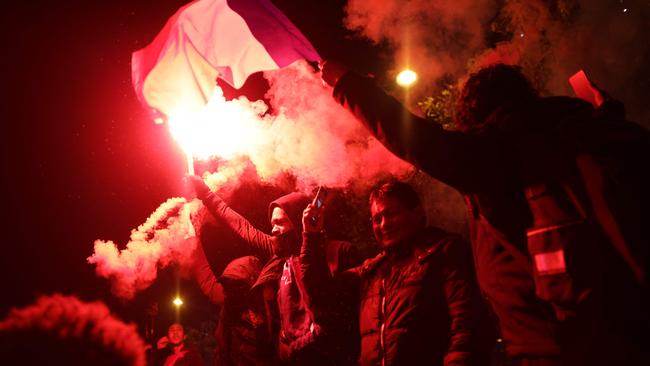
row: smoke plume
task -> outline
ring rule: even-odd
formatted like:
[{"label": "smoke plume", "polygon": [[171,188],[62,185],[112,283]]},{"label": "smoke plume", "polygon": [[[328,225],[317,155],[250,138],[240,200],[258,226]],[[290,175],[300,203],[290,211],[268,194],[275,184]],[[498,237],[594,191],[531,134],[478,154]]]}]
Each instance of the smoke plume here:
[{"label": "smoke plume", "polygon": [[96,265],[96,271],[98,275],[112,280],[112,289],[114,294],[125,299],[131,299],[137,291],[148,287],[156,279],[158,267],[163,268],[173,262],[181,264],[190,262],[192,253],[196,247],[196,242],[189,239],[195,235],[189,220],[190,211],[198,203],[187,203],[184,198],[170,198],[153,212],[144,224],[133,230],[125,249],[119,250],[117,245],[112,241],[96,240],[94,244],[94,254],[86,260],[90,263]]},{"label": "smoke plume", "polygon": [[647,66],[650,61],[650,29],[647,22],[650,6],[647,1],[623,0],[619,1],[597,0],[480,0],[396,1],[349,0],[347,4],[345,25],[362,36],[375,42],[391,46],[395,68],[409,64],[421,74],[420,95],[435,94],[435,83],[444,76],[460,81],[469,73],[487,64],[502,62],[520,65],[539,88],[549,94],[573,95],[566,80],[581,68],[601,87],[625,102],[633,119],[647,124],[649,113],[643,100],[650,91],[650,72]]},{"label": "smoke plume", "polygon": [[252,155],[251,159],[263,178],[272,177],[281,172],[289,172],[297,178],[299,188],[305,190],[316,185],[344,188],[354,184],[363,184],[370,185],[388,174],[400,175],[408,172],[412,167],[393,155],[366,131],[353,115],[337,103],[332,97],[332,89],[328,86],[324,86],[318,75],[303,61],[290,67],[265,74],[271,85],[267,97],[276,110],[275,114],[269,117],[268,143],[265,148]]},{"label": "smoke plume", "polygon": [[[205,172],[202,177],[213,191],[227,190],[238,182],[238,178],[252,166],[261,181],[273,184],[282,184],[287,175],[294,177],[292,188],[307,192],[317,185],[340,188],[356,185],[368,186],[389,174],[406,174],[412,167],[391,154],[364,130],[351,114],[333,100],[330,88],[324,85],[310,66],[303,62],[281,70],[266,73],[271,85],[267,95],[274,112],[267,114],[268,108],[261,100],[252,102],[244,97],[227,102],[218,89],[206,110],[209,117],[201,133],[198,153],[209,158],[211,147],[222,161],[215,172]],[[111,279],[113,292],[121,298],[130,299],[139,291],[151,285],[157,276],[157,270],[173,263],[186,270],[191,266],[196,242],[189,216],[197,210],[200,204],[196,201],[188,203],[184,198],[171,198],[160,206],[141,226],[132,231],[130,240],[121,251],[113,241],[95,240],[93,255],[87,260],[96,266],[97,275]]]}]

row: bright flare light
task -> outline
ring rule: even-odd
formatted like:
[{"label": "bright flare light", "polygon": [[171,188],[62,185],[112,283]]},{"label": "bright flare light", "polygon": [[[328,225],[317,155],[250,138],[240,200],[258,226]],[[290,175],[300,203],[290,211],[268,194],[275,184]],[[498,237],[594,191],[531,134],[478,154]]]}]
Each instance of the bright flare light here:
[{"label": "bright flare light", "polygon": [[177,297],[173,300],[173,304],[178,307],[181,307],[179,306],[183,305],[183,303],[182,299],[178,297]]},{"label": "bright flare light", "polygon": [[398,74],[396,78],[396,81],[400,86],[405,87],[409,87],[414,84],[417,79],[417,74],[413,71],[409,69],[405,69]]},{"label": "bright flare light", "polygon": [[180,111],[170,116],[169,121],[170,132],[188,157],[206,159],[217,156],[227,160],[239,155],[247,155],[263,142],[263,120],[260,116],[266,111],[267,107],[263,102],[250,102],[246,100],[238,100],[226,101],[220,88],[216,88],[214,93],[207,105],[201,111],[189,112]]}]

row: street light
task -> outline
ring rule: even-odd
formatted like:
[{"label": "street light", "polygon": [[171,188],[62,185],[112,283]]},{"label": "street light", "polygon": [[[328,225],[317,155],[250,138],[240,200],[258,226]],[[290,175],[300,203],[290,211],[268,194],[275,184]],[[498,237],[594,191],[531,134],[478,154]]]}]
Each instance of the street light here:
[{"label": "street light", "polygon": [[417,79],[417,75],[413,70],[407,69],[405,69],[399,73],[396,78],[396,80],[397,84],[403,87],[407,88],[414,84]]},{"label": "street light", "polygon": [[182,299],[180,297],[176,297],[173,301],[173,304],[177,307],[181,307],[179,306],[183,305],[183,303]]}]

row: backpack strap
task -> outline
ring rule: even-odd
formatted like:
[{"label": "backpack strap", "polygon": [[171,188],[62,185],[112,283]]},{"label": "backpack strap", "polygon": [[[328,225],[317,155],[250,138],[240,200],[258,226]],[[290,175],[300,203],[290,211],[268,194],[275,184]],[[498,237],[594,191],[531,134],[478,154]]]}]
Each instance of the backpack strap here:
[{"label": "backpack strap", "polygon": [[619,226],[608,205],[603,194],[603,176],[600,168],[593,157],[589,155],[584,154],[577,156],[576,160],[577,166],[593,209],[595,219],[612,245],[627,264],[634,274],[636,279],[640,284],[644,284],[645,280],[645,270],[632,254],[623,236]]}]

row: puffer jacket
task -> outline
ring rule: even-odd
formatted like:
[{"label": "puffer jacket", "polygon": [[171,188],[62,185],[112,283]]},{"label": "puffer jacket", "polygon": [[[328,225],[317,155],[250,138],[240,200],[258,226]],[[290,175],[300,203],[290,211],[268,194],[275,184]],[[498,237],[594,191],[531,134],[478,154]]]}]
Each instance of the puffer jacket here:
[{"label": "puffer jacket", "polygon": [[359,291],[361,351],[360,364],[364,366],[377,365],[472,365],[473,334],[481,299],[473,277],[468,245],[457,237],[435,228],[426,228],[421,231],[413,241],[390,251],[385,251],[360,266],[328,279],[322,254],[325,237],[321,234],[303,234],[302,262],[305,282],[315,299],[321,299],[320,306],[328,307],[327,297],[321,293],[331,293],[330,285],[353,287]]}]

